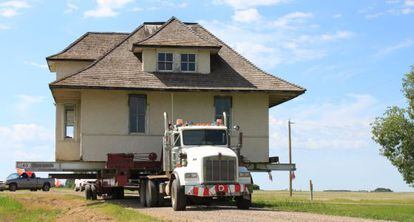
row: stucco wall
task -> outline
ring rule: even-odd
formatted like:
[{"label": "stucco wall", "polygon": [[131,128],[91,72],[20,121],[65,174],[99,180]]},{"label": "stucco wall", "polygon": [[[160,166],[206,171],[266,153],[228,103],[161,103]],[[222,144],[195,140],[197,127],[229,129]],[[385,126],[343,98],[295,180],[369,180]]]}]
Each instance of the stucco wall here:
[{"label": "stucco wall", "polygon": [[89,61],[57,61],[53,63],[55,64],[54,65],[56,73],[56,79],[61,79],[65,77],[81,70],[91,64],[91,62]]},{"label": "stucco wall", "polygon": [[[125,152],[156,152],[159,158],[162,145],[163,123],[163,111],[168,112],[173,119],[180,118],[187,120],[208,122],[214,120],[214,95],[233,96],[233,124],[239,124],[244,134],[244,146],[241,153],[252,161],[267,161],[268,153],[268,96],[264,94],[241,93],[235,94],[195,93],[137,92],[92,90],[83,90],[81,96],[81,149],[81,155],[84,161],[106,161],[106,153]],[[130,93],[146,94],[148,103],[147,108],[147,124],[146,133],[140,134],[128,134],[128,97]]]},{"label": "stucco wall", "polygon": [[162,48],[157,49],[144,49],[142,53],[142,66],[143,70],[149,72],[153,72],[157,70],[156,63],[157,65],[157,52],[166,52],[174,54],[174,63],[173,68],[174,66],[175,71],[180,71],[180,54],[187,53],[196,54],[196,72],[201,73],[206,73],[204,74],[210,73],[210,52],[207,50],[185,49],[176,49]]}]

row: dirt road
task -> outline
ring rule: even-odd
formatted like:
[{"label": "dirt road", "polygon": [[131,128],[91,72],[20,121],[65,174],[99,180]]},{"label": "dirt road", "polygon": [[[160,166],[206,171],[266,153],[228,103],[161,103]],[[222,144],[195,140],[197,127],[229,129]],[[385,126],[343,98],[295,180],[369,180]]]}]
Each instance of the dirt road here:
[{"label": "dirt road", "polygon": [[[187,207],[187,210],[183,212],[174,212],[171,207],[143,208],[139,208],[139,198],[137,194],[128,194],[123,200],[99,200],[95,202],[86,201],[78,198],[73,198],[74,194],[78,196],[83,196],[83,193],[66,190],[54,190],[48,193],[43,193],[39,192],[35,193],[24,191],[13,193],[8,193],[9,196],[19,197],[18,200],[29,207],[34,206],[38,207],[43,206],[47,208],[54,208],[59,209],[64,213],[57,218],[57,221],[84,221],[84,219],[98,221],[117,221],[110,217],[104,215],[98,212],[99,205],[106,202],[134,210],[147,215],[167,221],[178,222],[186,221],[203,222],[213,222],[217,221],[232,222],[267,222],[290,221],[300,222],[311,221],[331,222],[366,221],[373,221],[370,220],[354,218],[323,215],[295,212],[286,212],[261,208],[253,208],[249,210],[239,210],[235,207],[223,206],[211,206]],[[93,209],[89,208],[92,204],[97,206]],[[140,217],[135,219],[140,222]]]}]

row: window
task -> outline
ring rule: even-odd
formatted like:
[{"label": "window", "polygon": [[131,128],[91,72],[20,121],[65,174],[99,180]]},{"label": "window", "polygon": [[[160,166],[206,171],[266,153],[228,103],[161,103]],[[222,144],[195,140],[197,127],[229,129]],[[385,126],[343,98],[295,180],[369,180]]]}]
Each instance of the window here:
[{"label": "window", "polygon": [[158,53],[158,71],[172,71],[173,69],[173,54],[171,53]]},{"label": "window", "polygon": [[225,145],[227,144],[227,140],[226,131],[224,130],[185,130],[182,132],[183,136],[183,141],[184,145]]},{"label": "window", "polygon": [[227,117],[227,127],[231,127],[232,113],[232,98],[227,96],[228,97],[220,96],[216,96],[214,101],[215,111],[215,119],[223,119],[223,112],[225,112]]},{"label": "window", "polygon": [[67,139],[73,139],[75,134],[75,105],[65,105],[64,108],[64,138]]},{"label": "window", "polygon": [[195,54],[181,54],[181,71],[184,71],[195,72],[196,63],[195,58]]},{"label": "window", "polygon": [[129,132],[132,133],[145,133],[146,117],[146,110],[147,106],[146,95],[130,95],[129,98]]}]

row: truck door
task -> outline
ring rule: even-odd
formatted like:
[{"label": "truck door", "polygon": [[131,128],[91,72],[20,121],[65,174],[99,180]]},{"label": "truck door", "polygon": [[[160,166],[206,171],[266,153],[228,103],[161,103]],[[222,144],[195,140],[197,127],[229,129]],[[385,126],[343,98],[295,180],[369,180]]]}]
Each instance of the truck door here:
[{"label": "truck door", "polygon": [[17,186],[20,188],[24,188],[25,189],[30,188],[30,181],[31,183],[30,179],[26,173],[24,173],[19,177]]}]

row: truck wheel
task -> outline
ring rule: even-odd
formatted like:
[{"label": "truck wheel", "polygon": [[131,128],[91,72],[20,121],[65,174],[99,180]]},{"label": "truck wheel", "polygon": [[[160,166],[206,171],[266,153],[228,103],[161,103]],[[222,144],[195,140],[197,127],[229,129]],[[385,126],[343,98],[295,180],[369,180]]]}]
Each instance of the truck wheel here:
[{"label": "truck wheel", "polygon": [[177,179],[173,180],[171,190],[171,196],[172,206],[175,212],[176,211],[184,211],[186,208],[186,198],[183,186],[180,186],[179,181],[180,180]]},{"label": "truck wheel", "polygon": [[235,197],[236,203],[238,209],[249,209],[251,205],[251,194],[246,195],[240,196]]},{"label": "truck wheel", "polygon": [[49,183],[45,183],[42,188],[42,189],[44,192],[48,192],[50,189],[50,184]]},{"label": "truck wheel", "polygon": [[85,185],[85,196],[87,200],[92,200],[92,193],[91,186],[89,185]]},{"label": "truck wheel", "polygon": [[91,189],[91,200],[96,200],[97,198],[97,189],[95,185],[90,185]]},{"label": "truck wheel", "polygon": [[139,192],[140,202],[140,206],[142,207],[146,207],[146,180],[141,180],[140,185]]},{"label": "truck wheel", "polygon": [[146,192],[146,203],[147,207],[156,207],[158,204],[158,188],[157,184],[155,180],[149,180],[147,181]]},{"label": "truck wheel", "polygon": [[17,190],[17,184],[13,183],[9,185],[9,191],[14,192]]}]

